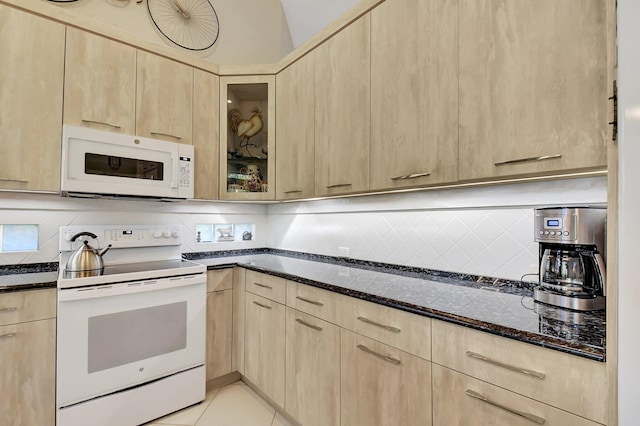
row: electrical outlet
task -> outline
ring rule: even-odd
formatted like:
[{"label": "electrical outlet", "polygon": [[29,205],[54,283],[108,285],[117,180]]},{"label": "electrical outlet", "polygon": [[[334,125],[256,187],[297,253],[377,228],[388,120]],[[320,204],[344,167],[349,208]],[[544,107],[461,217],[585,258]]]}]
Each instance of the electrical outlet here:
[{"label": "electrical outlet", "polygon": [[350,253],[350,251],[349,247],[338,247],[338,255],[342,257],[349,257]]}]

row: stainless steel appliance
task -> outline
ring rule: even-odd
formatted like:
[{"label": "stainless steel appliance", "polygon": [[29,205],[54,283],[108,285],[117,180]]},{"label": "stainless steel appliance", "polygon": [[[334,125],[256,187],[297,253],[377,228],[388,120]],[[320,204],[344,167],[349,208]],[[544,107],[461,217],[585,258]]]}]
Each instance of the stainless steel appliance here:
[{"label": "stainless steel appliance", "polygon": [[536,301],[578,311],[604,310],[606,291],[604,250],[605,244],[605,231],[606,209],[597,207],[536,208],[534,221],[535,239],[539,244],[539,284],[534,290],[534,297]]},{"label": "stainless steel appliance", "polygon": [[[57,426],[86,426],[138,425],[204,400],[205,388],[206,266],[181,259],[180,247],[182,242],[180,226],[121,225],[107,226],[75,226],[61,227],[59,236],[60,258],[57,305],[56,413]],[[94,268],[81,274],[65,265],[76,265],[72,258],[84,241],[76,236],[89,232],[97,237],[91,241],[98,247],[112,246],[102,268]]]},{"label": "stainless steel appliance", "polygon": [[131,196],[176,199],[194,198],[194,147],[190,145],[80,127],[64,125],[62,139],[62,155],[61,186],[62,194],[70,196]]}]

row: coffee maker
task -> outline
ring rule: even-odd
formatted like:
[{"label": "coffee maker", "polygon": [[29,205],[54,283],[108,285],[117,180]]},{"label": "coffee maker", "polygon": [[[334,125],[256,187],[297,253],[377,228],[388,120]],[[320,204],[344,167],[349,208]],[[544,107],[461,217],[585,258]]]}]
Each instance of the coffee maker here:
[{"label": "coffee maker", "polygon": [[605,247],[605,234],[606,208],[598,207],[555,207],[536,209],[534,221],[535,239],[539,244],[539,283],[534,290],[534,301],[577,311],[592,311],[605,309],[606,284],[605,279],[605,259],[603,255]]}]

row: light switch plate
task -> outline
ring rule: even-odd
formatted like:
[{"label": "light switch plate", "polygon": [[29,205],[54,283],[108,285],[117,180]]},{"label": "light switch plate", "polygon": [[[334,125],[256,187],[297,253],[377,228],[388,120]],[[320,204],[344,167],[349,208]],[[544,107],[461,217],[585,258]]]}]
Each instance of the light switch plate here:
[{"label": "light switch plate", "polygon": [[350,251],[349,247],[338,247],[338,255],[342,257],[349,257],[350,253]]}]

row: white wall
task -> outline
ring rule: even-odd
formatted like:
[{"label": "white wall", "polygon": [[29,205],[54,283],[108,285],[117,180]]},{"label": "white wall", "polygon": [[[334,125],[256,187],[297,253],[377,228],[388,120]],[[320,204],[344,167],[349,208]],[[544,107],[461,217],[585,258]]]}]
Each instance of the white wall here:
[{"label": "white wall", "polygon": [[638,397],[640,393],[640,364],[637,357],[640,352],[640,334],[637,329],[640,322],[640,281],[640,262],[638,241],[640,241],[640,188],[640,56],[638,48],[640,41],[640,3],[636,0],[618,0],[618,69],[620,137],[619,142],[619,236],[618,343],[618,379],[619,399],[618,404],[619,424],[623,426],[638,424]]},{"label": "white wall", "polygon": [[539,249],[533,238],[533,208],[538,206],[559,205],[602,204],[606,202],[606,179],[601,177],[533,183],[525,183],[476,188],[419,192],[270,205],[268,209],[268,247],[337,256],[341,247],[348,247],[352,258],[519,280],[524,273],[536,273]]},{"label": "white wall", "polygon": [[[262,205],[236,204],[228,203],[186,202],[169,203],[153,201],[92,200],[63,198],[57,195],[32,194],[0,192],[0,224],[39,224],[39,248],[38,252],[12,253],[0,253],[0,265],[48,262],[57,262],[59,253],[58,242],[59,226],[90,224],[160,224],[181,224],[183,231],[183,241],[182,252],[193,252],[265,247],[266,243],[266,207]],[[255,241],[208,243],[195,243],[195,225],[201,223],[251,223],[256,224]]]},{"label": "white wall", "polygon": [[[285,15],[279,0],[210,0],[218,16],[220,31],[219,39],[211,49],[203,52],[192,52],[192,54],[217,64],[250,64],[275,63],[292,50],[293,47]],[[113,0],[81,0],[71,3],[52,3],[70,12],[114,26],[153,43],[170,46],[182,51],[188,52],[167,41],[157,30],[148,15],[146,0],[139,4],[134,0],[125,1]]]},{"label": "white wall", "polygon": [[320,31],[357,3],[360,0],[280,0],[284,9],[294,47],[297,47],[304,42]]}]

